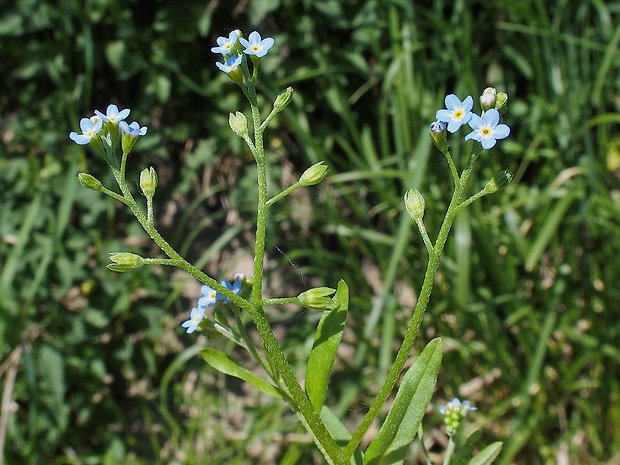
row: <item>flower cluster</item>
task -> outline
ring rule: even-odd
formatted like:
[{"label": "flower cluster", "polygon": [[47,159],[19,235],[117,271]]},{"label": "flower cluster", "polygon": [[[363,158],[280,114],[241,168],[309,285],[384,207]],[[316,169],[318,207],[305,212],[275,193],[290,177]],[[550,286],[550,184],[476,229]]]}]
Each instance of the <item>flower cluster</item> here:
[{"label": "flower cluster", "polygon": [[120,111],[116,105],[110,103],[106,110],[106,115],[96,109],[94,115],[89,118],[82,118],[80,121],[80,127],[82,134],[71,131],[68,137],[79,145],[87,145],[103,128],[105,123],[109,123],[114,125],[118,125],[122,132],[129,134],[134,137],[145,135],[147,131],[147,127],[142,127],[135,121],[129,124],[124,121],[130,113],[130,109],[124,109]]},{"label": "flower cluster", "polygon": [[[437,120],[430,125],[431,135],[443,133],[446,129],[451,133],[456,132],[462,125],[467,124],[474,130],[465,137],[465,141],[472,139],[479,142],[483,149],[487,150],[493,147],[498,140],[506,138],[510,133],[510,128],[504,124],[500,124],[500,113],[505,111],[507,97],[505,93],[498,93],[492,88],[487,88],[480,98],[481,105],[484,111],[481,116],[472,112],[473,104],[473,97],[467,96],[462,102],[454,93],[445,97],[445,109],[437,110],[436,115]],[[433,139],[439,139],[436,135]]]},{"label": "flower cluster", "polygon": [[226,37],[221,36],[216,39],[218,46],[210,48],[213,53],[220,54],[224,56],[224,62],[215,62],[218,68],[232,77],[231,73],[237,70],[242,63],[244,54],[253,57],[254,60],[259,59],[265,56],[275,43],[274,39],[270,37],[262,39],[260,33],[254,31],[249,35],[248,39],[243,38],[240,30],[234,30]]},{"label": "flower cluster", "polygon": [[474,411],[478,409],[472,405],[467,400],[462,402],[457,398],[453,398],[448,404],[439,406],[439,411],[444,417],[444,423],[445,423],[448,435],[453,435],[457,430],[462,419],[466,417],[469,411]]},{"label": "flower cluster", "polygon": [[[186,332],[189,334],[194,332],[198,327],[205,315],[206,308],[214,305],[219,299],[223,303],[229,303],[228,299],[207,285],[203,285],[201,288],[202,297],[197,301],[197,306],[191,310],[189,319],[182,323],[182,327],[187,328]],[[235,275],[235,281],[233,285],[227,280],[221,282],[221,285],[226,289],[238,295],[241,293],[244,275],[239,273]]]},{"label": "flower cluster", "polygon": [[115,104],[109,104],[105,114],[95,109],[94,115],[88,118],[81,118],[80,123],[81,135],[73,131],[69,133],[69,138],[80,145],[86,145],[90,144],[103,155],[104,159],[113,167],[118,168],[118,161],[116,157],[116,147],[120,134],[121,138],[121,146],[124,154],[129,153],[135,144],[139,136],[144,136],[147,132],[147,126],[142,127],[135,121],[128,123],[124,120],[130,115],[130,109],[126,109],[120,110]]}]

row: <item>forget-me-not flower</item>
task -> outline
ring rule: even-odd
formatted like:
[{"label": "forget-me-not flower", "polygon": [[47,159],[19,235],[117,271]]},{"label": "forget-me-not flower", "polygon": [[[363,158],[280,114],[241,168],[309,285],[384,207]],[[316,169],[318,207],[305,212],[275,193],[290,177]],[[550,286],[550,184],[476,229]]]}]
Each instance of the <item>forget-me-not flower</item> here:
[{"label": "forget-me-not flower", "polygon": [[85,145],[89,143],[92,139],[102,128],[102,122],[101,118],[96,117],[89,118],[82,118],[80,121],[80,129],[82,130],[82,134],[78,134],[72,131],[69,135],[69,138],[75,142],[80,145]]},{"label": "forget-me-not flower", "polygon": [[105,115],[97,110],[95,110],[96,115],[101,119],[106,122],[111,122],[109,123],[117,124],[125,119],[130,113],[130,109],[124,109],[119,112],[118,108],[115,104],[111,104],[107,107]]},{"label": "forget-me-not flower", "polygon": [[473,98],[468,95],[462,103],[455,94],[451,94],[446,96],[444,101],[447,109],[436,110],[436,118],[440,121],[448,124],[447,128],[450,133],[453,133],[459,129],[461,125],[468,123],[472,115],[471,111],[473,106]]},{"label": "forget-me-not flower", "polygon": [[240,43],[245,47],[244,53],[248,55],[253,55],[260,58],[267,54],[267,53],[274,44],[274,39],[270,37],[261,40],[261,36],[257,31],[253,31],[249,36],[247,40],[243,38],[240,39]]},{"label": "forget-me-not flower", "polygon": [[119,124],[119,129],[123,132],[133,137],[142,136],[147,133],[147,127],[140,127],[139,123],[135,121],[129,124],[122,120]]},{"label": "forget-me-not flower", "polygon": [[490,109],[481,117],[475,114],[473,114],[469,122],[470,127],[474,130],[465,137],[465,140],[473,139],[481,143],[483,149],[490,149],[495,145],[497,140],[506,138],[510,132],[510,128],[504,124],[499,124],[500,114],[497,109]]},{"label": "forget-me-not flower", "polygon": [[[232,284],[226,280],[221,282],[222,286],[238,295],[240,294],[242,286],[242,277],[236,276],[235,284]],[[229,299],[225,298],[222,294],[217,293],[216,298],[224,303],[228,303]]]},{"label": "forget-me-not flower", "polygon": [[199,306],[191,310],[190,319],[182,323],[182,327],[187,328],[187,333],[193,333],[197,328],[204,317],[205,311],[204,307]]},{"label": "forget-me-not flower", "polygon": [[207,285],[203,285],[201,288],[201,293],[204,295],[198,301],[198,306],[203,307],[207,307],[212,306],[216,303],[217,297],[217,292]]},{"label": "forget-me-not flower", "polygon": [[216,62],[217,67],[224,72],[228,74],[237,69],[239,65],[240,65],[242,61],[242,55],[234,56],[236,55],[232,55],[227,58],[225,63]]},{"label": "forget-me-not flower", "polygon": [[221,36],[216,39],[218,47],[212,47],[211,50],[214,53],[218,53],[224,55],[229,55],[232,51],[232,50],[238,39],[240,34],[240,30],[235,30],[230,33],[228,38]]}]

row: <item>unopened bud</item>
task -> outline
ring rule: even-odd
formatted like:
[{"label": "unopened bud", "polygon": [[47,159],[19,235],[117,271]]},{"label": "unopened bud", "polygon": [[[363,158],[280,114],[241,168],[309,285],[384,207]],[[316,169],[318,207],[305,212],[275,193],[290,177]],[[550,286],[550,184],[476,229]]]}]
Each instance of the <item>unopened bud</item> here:
[{"label": "unopened bud", "polygon": [[79,173],[77,177],[80,184],[84,187],[90,189],[94,191],[101,191],[103,187],[102,183],[91,175],[86,173]]},{"label": "unopened bud", "polygon": [[508,95],[504,92],[498,92],[496,96],[495,108],[499,111],[502,116],[507,110],[507,105]]},{"label": "unopened bud", "polygon": [[230,113],[229,118],[229,125],[235,135],[241,138],[248,135],[248,127],[247,120],[245,116],[242,112],[237,111],[236,113]]},{"label": "unopened bud", "polygon": [[283,111],[288,105],[292,99],[293,91],[293,87],[289,87],[279,94],[276,98],[274,102],[274,109],[278,112]]},{"label": "unopened bud", "polygon": [[140,175],[140,187],[143,193],[147,198],[152,199],[154,195],[156,188],[158,184],[158,177],[153,167],[143,169]]},{"label": "unopened bud", "polygon": [[487,87],[483,92],[480,98],[480,102],[482,110],[486,111],[492,108],[495,108],[496,95],[497,93],[495,88],[491,87]]},{"label": "unopened bud", "polygon": [[423,197],[420,192],[416,189],[411,189],[404,195],[404,201],[406,209],[412,219],[415,221],[421,220],[423,217],[425,209],[425,202]]},{"label": "unopened bud", "polygon": [[490,181],[487,184],[484,189],[489,195],[503,189],[510,183],[513,177],[511,173],[506,170],[504,170],[494,174]]},{"label": "unopened bud", "polygon": [[317,184],[323,180],[327,176],[328,172],[328,168],[322,161],[308,168],[302,175],[299,180],[299,185],[306,187],[311,186]]},{"label": "unopened bud", "polygon": [[124,272],[135,269],[139,268],[145,264],[145,259],[136,254],[124,252],[118,253],[110,253],[109,258],[113,263],[107,265],[107,268],[113,271],[120,272]]},{"label": "unopened bud", "polygon": [[429,130],[429,134],[435,145],[442,153],[446,153],[448,151],[448,147],[446,127],[447,127],[446,123],[440,121],[436,121],[430,124]]},{"label": "unopened bud", "polygon": [[329,296],[333,294],[337,290],[327,287],[319,287],[301,293],[298,297],[299,304],[306,308],[321,310],[327,310],[333,308],[333,300]]}]

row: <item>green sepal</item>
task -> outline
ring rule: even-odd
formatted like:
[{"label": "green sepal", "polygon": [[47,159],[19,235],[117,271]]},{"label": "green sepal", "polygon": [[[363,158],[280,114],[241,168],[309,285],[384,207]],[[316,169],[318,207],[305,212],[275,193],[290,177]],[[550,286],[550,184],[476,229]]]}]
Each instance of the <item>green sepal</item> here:
[{"label": "green sepal", "polygon": [[469,465],[488,465],[492,464],[501,451],[503,443],[499,441],[491,444],[486,447],[469,462]]},{"label": "green sepal", "polygon": [[402,464],[412,441],[416,435],[420,424],[432,397],[434,391],[443,354],[443,347],[441,339],[437,338],[429,342],[412,366],[405,375],[396,395],[394,403],[376,438],[372,441],[365,454],[365,464],[372,465],[385,465]]},{"label": "green sepal", "polygon": [[119,272],[125,272],[139,268],[145,264],[146,260],[140,256],[132,253],[125,252],[109,253],[109,259],[113,262],[105,266],[112,271]]},{"label": "green sepal", "polygon": [[348,287],[344,281],[340,280],[333,301],[333,307],[323,313],[318,325],[312,350],[307,363],[305,381],[305,390],[316,412],[320,412],[325,399],[329,380],[338,347],[341,341],[348,311],[349,299]]},{"label": "green sepal", "polygon": [[[339,446],[343,448],[348,444],[351,439],[351,434],[348,430],[336,416],[327,406],[323,405],[320,414],[321,419],[324,423],[327,429]],[[353,465],[363,465],[363,456],[362,452],[358,447],[349,461]]]},{"label": "green sepal", "polygon": [[227,355],[222,352],[212,348],[204,348],[198,351],[201,356],[211,367],[225,374],[236,377],[247,382],[262,392],[277,398],[283,398],[278,389],[266,381],[240,365]]}]

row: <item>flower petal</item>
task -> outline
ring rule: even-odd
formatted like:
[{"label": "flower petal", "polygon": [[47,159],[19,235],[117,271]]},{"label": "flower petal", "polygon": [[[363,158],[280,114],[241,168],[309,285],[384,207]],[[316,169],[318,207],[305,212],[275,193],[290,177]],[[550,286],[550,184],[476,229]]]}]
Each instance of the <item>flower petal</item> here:
[{"label": "flower petal", "polygon": [[467,96],[463,102],[462,103],[462,108],[468,112],[473,108],[473,100],[472,96]]},{"label": "flower petal", "polygon": [[507,137],[510,133],[510,127],[504,124],[499,124],[494,128],[493,133],[493,137],[496,139],[503,139]]},{"label": "flower petal", "polygon": [[495,127],[499,122],[500,115],[498,111],[495,109],[490,109],[484,114],[483,119],[486,123],[492,127]]},{"label": "flower petal", "polygon": [[481,138],[481,140],[480,141],[483,148],[483,149],[487,150],[493,147],[496,143],[496,139],[495,139],[491,137],[486,137],[488,138]]},{"label": "flower petal", "polygon": [[481,117],[476,114],[472,113],[471,118],[469,121],[469,126],[473,129],[478,129],[484,126],[485,122]]},{"label": "flower petal", "polygon": [[454,94],[450,94],[446,96],[444,101],[445,105],[448,110],[453,110],[461,107],[461,103],[457,96]]},{"label": "flower petal", "polygon": [[253,31],[249,36],[249,42],[252,44],[258,44],[261,42],[261,38],[260,34],[256,31]]},{"label": "flower petal", "polygon": [[85,133],[88,132],[93,126],[93,124],[89,118],[82,118],[80,121],[80,128],[84,134]]}]

